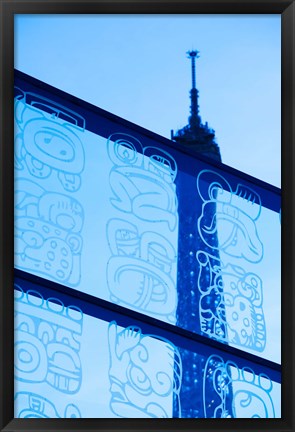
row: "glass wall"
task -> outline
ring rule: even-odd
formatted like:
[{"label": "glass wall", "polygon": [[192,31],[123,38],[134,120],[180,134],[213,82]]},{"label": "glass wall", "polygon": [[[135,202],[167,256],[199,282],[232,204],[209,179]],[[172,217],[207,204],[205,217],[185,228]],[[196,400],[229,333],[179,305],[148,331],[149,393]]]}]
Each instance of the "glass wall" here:
[{"label": "glass wall", "polygon": [[[19,279],[16,289],[15,384],[15,417],[280,417],[280,218],[280,190],[221,164],[184,152],[174,143],[20,73],[16,73],[15,86],[15,265]],[[123,326],[113,320],[111,311],[117,311],[125,318]],[[190,337],[196,349],[187,348],[179,335],[179,328],[186,341]],[[85,311],[80,298],[86,299],[95,312]],[[152,323],[154,333],[144,331],[145,322]],[[29,290],[26,279],[35,280],[35,286]],[[68,296],[65,303],[62,292]]]},{"label": "glass wall", "polygon": [[[66,306],[57,296],[45,299],[38,291],[29,288],[25,282],[15,284],[15,416],[23,418],[71,417],[170,418],[200,417],[211,418],[272,418],[280,416],[280,384],[270,378],[256,366],[254,370],[247,365],[242,368],[243,360],[229,360],[227,355],[210,354],[199,345],[197,351],[177,346],[156,330],[153,334],[146,333],[136,324],[132,325],[132,318],[126,318],[127,326],[118,325],[116,320],[106,321],[82,312],[76,305]],[[195,378],[191,380],[191,365],[186,359],[193,358]]]}]

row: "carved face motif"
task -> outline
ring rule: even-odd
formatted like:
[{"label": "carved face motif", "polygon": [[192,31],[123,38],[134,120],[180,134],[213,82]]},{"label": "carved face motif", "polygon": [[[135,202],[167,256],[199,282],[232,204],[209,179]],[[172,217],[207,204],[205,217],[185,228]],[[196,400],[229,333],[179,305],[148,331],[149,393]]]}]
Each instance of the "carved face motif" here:
[{"label": "carved face motif", "polygon": [[116,323],[112,322],[109,327],[109,344],[111,360],[111,366],[109,371],[110,381],[111,403],[110,401],[112,411],[119,417],[141,417],[145,418],[162,417],[171,417],[173,394],[179,392],[179,385],[175,386],[174,375],[175,362],[179,362],[179,356],[174,346],[166,341],[158,341],[149,336],[143,336],[138,328],[130,327],[118,332]]},{"label": "carved face motif", "polygon": [[15,205],[16,210],[15,243],[15,262],[20,268],[32,271],[42,275],[48,275],[59,282],[69,282],[76,285],[79,281],[80,275],[77,271],[80,266],[80,254],[82,247],[82,238],[80,233],[83,225],[84,217],[83,209],[79,202],[73,198],[59,193],[49,193],[32,181],[21,179],[21,188],[17,189]]},{"label": "carved face motif", "polygon": [[[203,202],[202,214],[198,221],[198,226],[200,235],[205,244],[214,249],[218,249],[230,256],[238,258],[243,258],[250,262],[259,262],[263,257],[263,245],[259,237],[256,224],[261,212],[261,199],[257,192],[246,185],[242,184],[237,184],[235,192],[224,177],[217,173],[209,170],[204,170],[198,175],[197,184],[199,194]],[[218,236],[218,245],[216,244],[217,238]]]},{"label": "carved face motif", "polygon": [[82,322],[83,318],[82,311],[73,306],[65,307],[61,301],[54,297],[46,302],[39,293],[32,291],[33,295],[16,290],[15,343],[15,378],[21,381],[35,383],[47,382],[53,388],[63,393],[70,394],[76,393],[79,389],[82,381],[82,368],[79,353],[80,346],[79,337],[82,331]]}]

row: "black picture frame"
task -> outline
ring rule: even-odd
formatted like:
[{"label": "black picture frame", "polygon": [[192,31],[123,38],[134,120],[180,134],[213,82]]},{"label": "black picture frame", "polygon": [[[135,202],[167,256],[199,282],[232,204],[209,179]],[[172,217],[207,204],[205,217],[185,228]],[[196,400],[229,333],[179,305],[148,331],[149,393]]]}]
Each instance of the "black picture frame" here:
[{"label": "black picture frame", "polygon": [[[76,0],[49,1],[45,0],[0,0],[1,10],[1,79],[0,90],[2,110],[0,127],[1,133],[1,194],[0,214],[1,234],[0,252],[1,324],[0,418],[1,430],[8,432],[17,431],[97,431],[101,430],[116,431],[120,430],[141,431],[168,431],[172,432],[180,430],[243,431],[264,430],[294,431],[294,391],[295,387],[294,372],[294,319],[292,313],[295,307],[293,290],[294,282],[294,201],[295,185],[293,173],[295,167],[294,154],[294,145],[295,61],[294,49],[295,45],[295,7],[294,0],[190,0],[186,1],[162,0],[134,0],[130,1],[96,0],[88,1]],[[13,78],[14,56],[13,52],[14,34],[13,20],[15,14],[103,14],[107,13],[126,14],[202,14],[281,14],[282,24],[282,368],[282,415],[281,419],[149,419],[13,419],[13,390],[14,385],[13,364],[13,318],[14,314],[13,289],[14,272],[13,267],[13,208],[14,198],[13,141]]]}]

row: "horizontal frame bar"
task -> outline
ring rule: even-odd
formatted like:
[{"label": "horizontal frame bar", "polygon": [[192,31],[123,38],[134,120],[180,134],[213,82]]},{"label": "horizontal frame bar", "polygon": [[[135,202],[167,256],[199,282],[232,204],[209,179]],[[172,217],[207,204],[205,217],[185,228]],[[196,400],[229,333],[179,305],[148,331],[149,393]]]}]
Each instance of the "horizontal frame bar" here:
[{"label": "horizontal frame bar", "polygon": [[149,334],[162,337],[169,340],[178,347],[199,353],[208,357],[213,354],[222,356],[225,361],[231,360],[235,362],[239,368],[250,367],[256,374],[263,373],[268,375],[270,379],[277,382],[281,383],[281,366],[278,364],[206,337],[134,311],[107,301],[76,290],[19,270],[15,268],[15,284],[18,285],[26,292],[30,290],[37,291],[46,299],[58,294],[58,298],[66,305],[71,305],[79,307],[83,313],[108,322],[115,320],[118,325],[125,327],[132,325],[140,327],[143,332]]}]

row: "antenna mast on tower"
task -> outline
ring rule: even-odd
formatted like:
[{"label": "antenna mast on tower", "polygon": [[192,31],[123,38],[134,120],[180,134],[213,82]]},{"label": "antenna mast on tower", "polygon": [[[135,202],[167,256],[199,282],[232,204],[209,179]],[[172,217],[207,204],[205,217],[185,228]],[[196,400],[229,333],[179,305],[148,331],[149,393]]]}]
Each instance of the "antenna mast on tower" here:
[{"label": "antenna mast on tower", "polygon": [[186,53],[188,58],[191,60],[192,86],[190,93],[190,98],[191,102],[190,109],[190,115],[188,119],[188,124],[181,129],[177,130],[175,134],[171,129],[171,139],[181,144],[189,147],[199,153],[210,157],[221,162],[220,150],[215,140],[215,131],[209,127],[207,123],[203,124],[199,112],[199,101],[198,103],[199,93],[196,87],[196,59],[199,58],[199,51],[195,50],[191,50]]},{"label": "antenna mast on tower", "polygon": [[191,59],[192,81],[192,88],[190,92],[191,102],[190,112],[191,112],[190,122],[193,120],[197,121],[197,123],[200,123],[199,113],[198,98],[198,91],[196,87],[196,69],[195,62],[198,57],[199,59],[199,51],[195,50],[192,50],[187,52],[187,57]]}]

